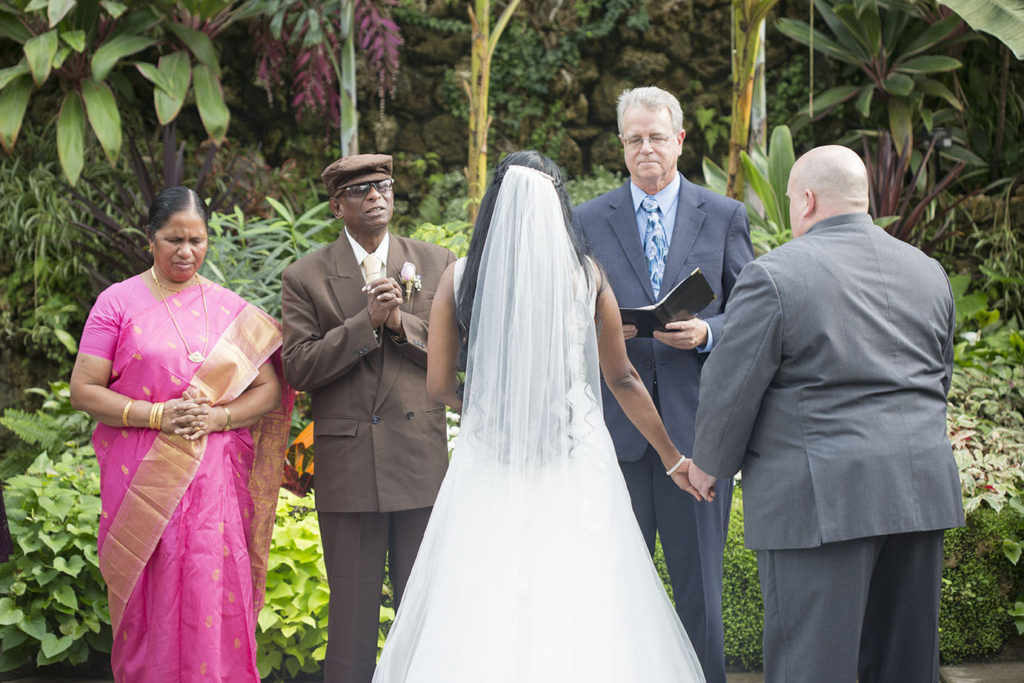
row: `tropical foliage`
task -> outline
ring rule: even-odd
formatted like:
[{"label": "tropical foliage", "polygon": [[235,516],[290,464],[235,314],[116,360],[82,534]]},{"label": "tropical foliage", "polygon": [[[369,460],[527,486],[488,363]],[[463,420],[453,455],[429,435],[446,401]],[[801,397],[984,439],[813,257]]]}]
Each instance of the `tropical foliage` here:
[{"label": "tropical foliage", "polygon": [[935,107],[949,107],[959,112],[964,105],[938,76],[959,69],[962,62],[943,53],[957,39],[962,20],[953,13],[933,23],[926,20],[920,5],[900,0],[840,0],[834,4],[826,0],[815,0],[814,5],[831,33],[811,28],[807,22],[789,18],[780,18],[776,27],[782,34],[812,48],[841,63],[855,67],[850,82],[835,86],[814,99],[813,112],[806,110],[807,115],[819,120],[841,103],[852,101],[863,118],[874,121],[887,119],[889,130],[898,151],[913,146],[915,130],[921,125],[930,132],[939,112]]},{"label": "tropical foliage", "polygon": [[225,142],[230,116],[222,94],[220,63],[212,38],[234,21],[251,14],[251,6],[226,0],[133,2],[54,0],[48,2],[20,0],[0,5],[0,37],[22,45],[22,61],[0,71],[0,144],[9,152],[15,144],[31,99],[39,97],[53,103],[57,113],[55,131],[61,165],[71,184],[78,183],[92,134],[109,161],[115,164],[122,147],[122,110],[142,106],[137,90],[152,96],[152,110],[160,124],[168,124],[177,117],[190,94],[195,103],[206,133],[216,145]]}]

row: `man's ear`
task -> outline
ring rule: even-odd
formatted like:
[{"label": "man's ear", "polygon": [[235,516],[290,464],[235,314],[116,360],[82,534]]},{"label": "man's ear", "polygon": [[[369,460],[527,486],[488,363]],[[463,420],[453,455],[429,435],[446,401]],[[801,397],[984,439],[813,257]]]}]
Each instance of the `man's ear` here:
[{"label": "man's ear", "polygon": [[816,209],[816,197],[811,189],[805,189],[804,192],[805,206],[802,215],[806,217],[809,217],[813,215]]},{"label": "man's ear", "polygon": [[343,214],[342,205],[340,199],[335,197],[331,197],[329,201],[329,206],[332,213],[337,219],[343,219]]}]

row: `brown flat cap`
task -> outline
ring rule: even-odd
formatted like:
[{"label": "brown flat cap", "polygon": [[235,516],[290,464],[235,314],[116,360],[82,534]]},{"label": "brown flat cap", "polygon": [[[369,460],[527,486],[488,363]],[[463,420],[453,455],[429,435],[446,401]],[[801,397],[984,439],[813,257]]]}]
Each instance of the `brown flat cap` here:
[{"label": "brown flat cap", "polygon": [[334,198],[340,190],[350,185],[381,180],[391,177],[392,173],[392,159],[391,155],[373,154],[362,154],[344,157],[332,163],[322,171],[322,179],[329,196]]}]

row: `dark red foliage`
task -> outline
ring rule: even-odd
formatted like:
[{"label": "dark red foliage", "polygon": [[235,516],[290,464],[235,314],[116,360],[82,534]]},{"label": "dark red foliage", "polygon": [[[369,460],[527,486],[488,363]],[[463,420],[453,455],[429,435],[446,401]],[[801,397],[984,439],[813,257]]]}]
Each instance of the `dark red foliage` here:
[{"label": "dark red foliage", "polygon": [[[338,63],[341,58],[341,18],[338,3],[311,5],[297,0],[284,10],[284,19],[280,24],[280,37],[275,37],[267,20],[254,30],[254,37],[260,60],[257,69],[257,82],[265,89],[270,100],[274,88],[285,86],[290,80],[289,101],[299,120],[307,112],[322,117],[335,129],[340,125],[340,98],[338,78]],[[398,25],[390,18],[390,7],[397,5],[397,0],[356,0],[354,7],[355,40],[357,48],[365,54],[368,68],[377,77],[381,99],[392,91],[399,64],[399,48],[403,43]],[[319,31],[319,39],[310,37],[311,15]]]}]

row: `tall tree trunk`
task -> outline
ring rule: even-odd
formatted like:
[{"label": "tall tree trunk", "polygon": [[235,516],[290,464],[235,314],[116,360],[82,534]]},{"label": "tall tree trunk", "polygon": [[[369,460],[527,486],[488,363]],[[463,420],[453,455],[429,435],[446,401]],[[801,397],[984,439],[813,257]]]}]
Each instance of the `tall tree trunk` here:
[{"label": "tall tree trunk", "polygon": [[339,81],[340,97],[340,123],[339,128],[341,157],[359,153],[358,146],[358,118],[356,84],[354,5],[356,0],[341,0],[341,35],[343,39]]},{"label": "tall tree trunk", "polygon": [[463,82],[469,98],[469,149],[466,173],[468,184],[468,221],[474,222],[486,187],[487,171],[487,142],[491,118],[489,110],[489,81],[491,61],[499,39],[521,0],[512,0],[506,7],[492,30],[490,26],[490,0],[475,0],[475,12],[473,7],[468,8],[471,25],[471,72],[469,80]]}]

